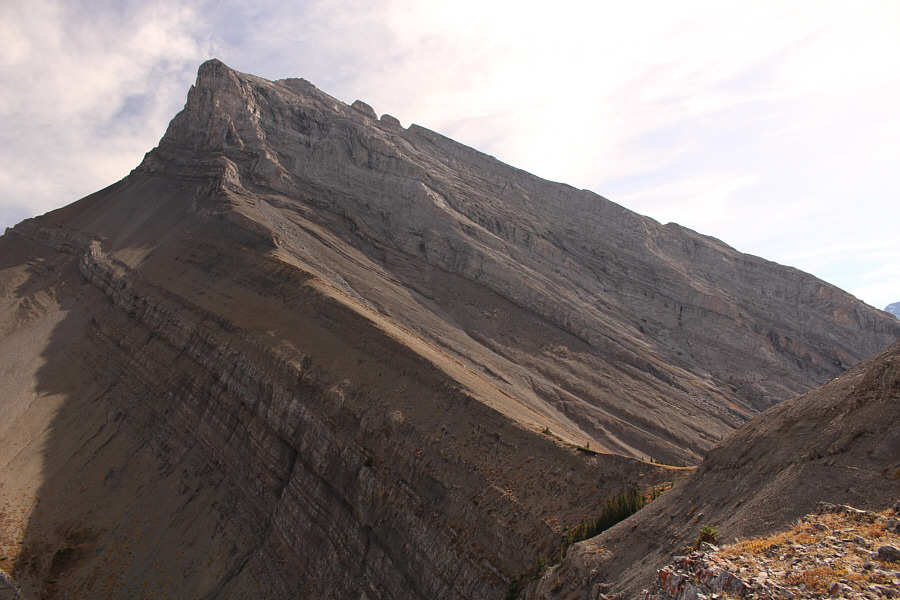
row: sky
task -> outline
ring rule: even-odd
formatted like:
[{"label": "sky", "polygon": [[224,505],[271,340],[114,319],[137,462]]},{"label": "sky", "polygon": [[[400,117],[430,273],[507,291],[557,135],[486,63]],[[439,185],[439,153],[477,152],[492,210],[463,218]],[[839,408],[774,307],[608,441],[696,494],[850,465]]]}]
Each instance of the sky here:
[{"label": "sky", "polygon": [[544,178],[587,189],[663,223],[674,222],[720,239],[739,250],[808,271],[878,308],[900,300],[900,1],[616,1],[531,3],[483,0],[174,1],[0,0],[0,229],[67,204],[123,178],[161,138],[170,119],[182,108],[200,63],[215,56],[234,69],[272,79],[301,76],[348,105],[358,98],[407,125],[418,123]]}]

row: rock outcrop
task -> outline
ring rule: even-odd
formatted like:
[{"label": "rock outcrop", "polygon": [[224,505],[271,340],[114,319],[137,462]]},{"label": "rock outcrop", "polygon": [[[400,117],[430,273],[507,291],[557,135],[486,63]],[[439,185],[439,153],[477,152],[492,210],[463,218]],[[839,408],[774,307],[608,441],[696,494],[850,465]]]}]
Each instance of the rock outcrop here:
[{"label": "rock outcrop", "polygon": [[814,514],[804,516],[795,526],[768,537],[748,539],[722,548],[703,543],[698,551],[676,558],[673,563],[658,571],[654,583],[642,595],[642,600],[695,600],[720,598],[814,600],[825,596],[848,598],[892,598],[900,594],[900,551],[895,546],[900,540],[896,517],[853,508],[822,503]]},{"label": "rock outcrop", "polygon": [[807,274],[744,254],[677,225],[661,225],[589,192],[539,179],[416,125],[407,128],[361,101],[346,106],[300,78],[269,82],[209,60],[159,145],[126,179],[62,209],[19,224],[0,239],[0,554],[27,597],[141,597],[148,592],[179,597],[494,598],[537,557],[556,553],[564,528],[579,521],[628,484],[654,485],[681,472],[646,460],[691,463],[756,412],[826,380],[890,343],[900,332],[900,323]]},{"label": "rock outcrop", "polygon": [[0,600],[24,600],[21,591],[15,581],[4,571],[0,569]]},{"label": "rock outcrop", "polygon": [[760,594],[754,594],[753,588],[742,578],[727,570],[710,563],[707,552],[717,548],[709,547],[686,556],[677,557],[672,565],[660,570],[654,583],[642,596],[642,600],[697,600],[714,596],[746,598],[751,597],[758,598]]}]

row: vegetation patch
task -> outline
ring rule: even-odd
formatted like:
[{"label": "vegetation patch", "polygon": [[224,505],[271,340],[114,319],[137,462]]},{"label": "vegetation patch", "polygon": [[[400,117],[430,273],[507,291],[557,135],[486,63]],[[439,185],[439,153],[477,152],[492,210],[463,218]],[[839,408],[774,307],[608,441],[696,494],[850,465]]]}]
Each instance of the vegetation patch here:
[{"label": "vegetation patch", "polygon": [[717,537],[718,531],[718,526],[707,524],[701,528],[697,539],[695,543],[695,546],[698,550],[703,543],[716,544],[718,543]]},{"label": "vegetation patch", "polygon": [[797,573],[792,573],[787,576],[786,580],[788,584],[798,586],[802,584],[808,589],[817,593],[827,592],[830,584],[845,577],[848,571],[846,567],[842,565],[822,565]]},{"label": "vegetation patch", "polygon": [[748,539],[734,544],[722,550],[723,556],[758,555],[780,548],[786,542],[790,540],[790,536],[789,532],[783,532],[769,537]]},{"label": "vegetation patch", "polygon": [[519,598],[520,590],[519,578],[517,574],[511,580],[508,586],[506,596],[505,594],[504,600],[515,600]]},{"label": "vegetation patch", "polygon": [[635,513],[664,492],[670,485],[655,487],[646,495],[635,486],[631,486],[618,494],[606,500],[599,516],[593,519],[583,520],[580,524],[569,531],[564,538],[563,551],[571,545],[595,536],[610,528]]},{"label": "vegetation patch", "polygon": [[[584,520],[577,526],[569,530],[564,537],[558,557],[553,557],[549,560],[542,556],[537,558],[532,568],[521,575],[514,576],[510,581],[505,599],[512,600],[519,598],[522,582],[540,577],[547,569],[556,564],[564,557],[567,549],[573,544],[595,536],[635,513],[673,485],[669,483],[653,488],[644,494],[636,485],[623,490],[618,494],[606,500],[598,517]],[[563,588],[558,575],[552,593],[557,593]],[[543,434],[556,437],[549,429],[545,429]]]}]

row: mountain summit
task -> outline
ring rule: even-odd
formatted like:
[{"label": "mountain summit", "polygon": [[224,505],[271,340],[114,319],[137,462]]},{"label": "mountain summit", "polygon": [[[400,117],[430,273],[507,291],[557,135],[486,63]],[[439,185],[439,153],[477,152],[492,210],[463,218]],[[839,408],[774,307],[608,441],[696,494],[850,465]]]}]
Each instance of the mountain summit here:
[{"label": "mountain summit", "polygon": [[419,126],[408,127],[359,101],[347,106],[299,78],[269,82],[211,60],[203,64],[185,105],[160,142],[127,178],[66,207],[18,225],[0,238],[0,415],[0,465],[4,466],[0,552],[26,593],[46,597],[138,597],[150,589],[180,597],[494,598],[536,556],[555,552],[562,533],[627,485],[671,481],[681,470],[652,463],[693,464],[719,439],[762,410],[823,383],[890,344],[900,333],[900,322],[808,274],[753,257],[675,224],[662,225],[590,192],[541,179]]}]

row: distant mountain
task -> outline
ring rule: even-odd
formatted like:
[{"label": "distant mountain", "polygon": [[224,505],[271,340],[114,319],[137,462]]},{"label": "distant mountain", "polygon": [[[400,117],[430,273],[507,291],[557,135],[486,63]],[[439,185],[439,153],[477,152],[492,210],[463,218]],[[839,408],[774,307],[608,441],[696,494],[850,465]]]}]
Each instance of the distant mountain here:
[{"label": "distant mountain", "polygon": [[[127,178],[60,210],[23,222],[0,237],[0,503],[0,554],[28,597],[141,597],[152,594],[189,598],[261,597],[484,599],[502,596],[512,576],[558,548],[562,533],[630,483],[652,485],[681,471],[654,462],[695,464],[717,441],[766,408],[813,388],[886,347],[900,334],[900,322],[811,275],[745,254],[676,224],[662,225],[587,191],[540,179],[417,125],[406,128],[360,101],[345,105],[301,79],[270,81],[237,72],[214,60],[202,65],[185,104],[160,142]],[[562,126],[579,127],[576,110]]]},{"label": "distant mountain", "polygon": [[889,304],[884,310],[900,318],[900,302],[894,302],[896,303]]}]

